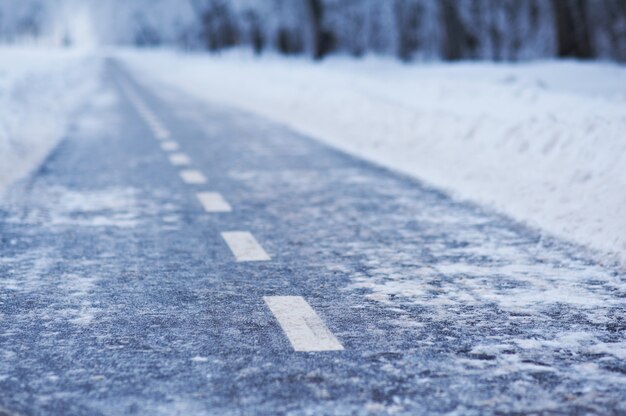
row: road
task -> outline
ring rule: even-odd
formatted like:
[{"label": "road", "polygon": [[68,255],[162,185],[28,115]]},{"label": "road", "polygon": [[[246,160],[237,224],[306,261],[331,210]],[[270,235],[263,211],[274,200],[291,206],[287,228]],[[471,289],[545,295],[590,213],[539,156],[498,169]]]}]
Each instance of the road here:
[{"label": "road", "polygon": [[479,414],[528,412],[626,414],[626,276],[589,258],[582,249],[551,238],[482,207],[453,198],[418,181],[346,155],[270,121],[226,107],[207,104],[132,75],[121,63],[109,60],[103,72],[103,87],[114,99],[106,107],[95,101],[76,116],[77,124],[37,172],[13,187],[0,209],[0,414],[16,415],[371,414]]}]

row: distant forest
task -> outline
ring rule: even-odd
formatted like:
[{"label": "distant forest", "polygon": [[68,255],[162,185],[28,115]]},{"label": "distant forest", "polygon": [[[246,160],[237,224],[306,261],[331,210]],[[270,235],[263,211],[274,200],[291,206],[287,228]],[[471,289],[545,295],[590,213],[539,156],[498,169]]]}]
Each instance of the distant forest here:
[{"label": "distant forest", "polygon": [[248,47],[260,54],[269,51],[290,55],[307,55],[314,59],[321,59],[330,54],[348,54],[358,57],[369,53],[393,56],[406,61],[433,60],[473,60],[513,61],[553,57],[626,61],[626,0],[82,0],[0,0],[0,39],[15,39],[17,34],[29,33],[35,36],[44,32],[45,18],[62,5],[66,13],[71,13],[72,5],[90,5],[98,28],[108,43],[129,44],[146,47],[167,44],[189,49],[204,49],[215,52],[235,47]]},{"label": "distant forest", "polygon": [[220,0],[198,0],[193,2],[195,12],[199,17],[203,46],[212,51],[239,45],[248,45],[259,53],[268,48],[286,54],[307,54],[317,59],[333,53],[347,53],[358,57],[369,52],[395,55],[404,61],[430,59],[459,60],[476,59],[513,61],[536,58],[553,57],[588,59],[597,58],[626,60],[626,0],[264,0],[252,2],[246,6],[233,7],[236,3]]}]

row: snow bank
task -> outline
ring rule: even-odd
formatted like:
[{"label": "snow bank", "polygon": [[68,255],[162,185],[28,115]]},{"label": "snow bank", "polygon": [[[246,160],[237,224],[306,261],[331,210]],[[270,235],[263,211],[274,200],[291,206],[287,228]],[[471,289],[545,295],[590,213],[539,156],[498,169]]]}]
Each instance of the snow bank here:
[{"label": "snow bank", "polygon": [[369,59],[362,61],[334,59],[318,64],[296,59],[269,57],[259,59],[239,54],[229,54],[218,57],[179,54],[163,51],[135,53],[125,51],[118,54],[144,78],[179,88],[204,99],[237,107],[263,115],[349,152],[412,175],[447,190],[457,197],[470,199],[491,206],[531,225],[601,251],[607,259],[626,260],[626,68],[610,64],[586,64],[571,62],[549,62],[517,65],[484,63],[405,65],[389,61]]},{"label": "snow bank", "polygon": [[63,136],[67,128],[71,117],[99,85],[99,60],[92,54],[79,51],[35,49],[0,48],[0,193],[12,182],[36,168]]}]

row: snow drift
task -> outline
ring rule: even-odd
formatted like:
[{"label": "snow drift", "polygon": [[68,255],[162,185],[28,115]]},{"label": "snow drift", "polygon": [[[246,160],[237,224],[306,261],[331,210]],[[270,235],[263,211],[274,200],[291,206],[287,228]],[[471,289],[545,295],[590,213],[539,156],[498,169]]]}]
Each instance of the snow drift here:
[{"label": "snow drift", "polygon": [[0,139],[0,193],[11,183],[26,174],[37,166],[64,135],[72,116],[97,88],[100,65],[98,59],[91,54],[79,51],[7,48],[1,48],[0,53]]}]

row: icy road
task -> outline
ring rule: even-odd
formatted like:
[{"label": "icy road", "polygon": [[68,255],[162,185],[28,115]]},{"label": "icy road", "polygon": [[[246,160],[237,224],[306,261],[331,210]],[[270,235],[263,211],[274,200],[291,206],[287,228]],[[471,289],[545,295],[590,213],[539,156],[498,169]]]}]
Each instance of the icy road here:
[{"label": "icy road", "polygon": [[37,172],[13,187],[0,209],[0,414],[14,415],[391,414],[490,414],[495,413],[626,414],[626,276],[586,258],[581,248],[539,236],[537,232],[485,209],[453,199],[414,180],[343,154],[263,119],[217,105],[202,104],[182,94],[135,78],[119,64],[109,61],[102,79],[113,100],[84,107],[73,129]]}]

